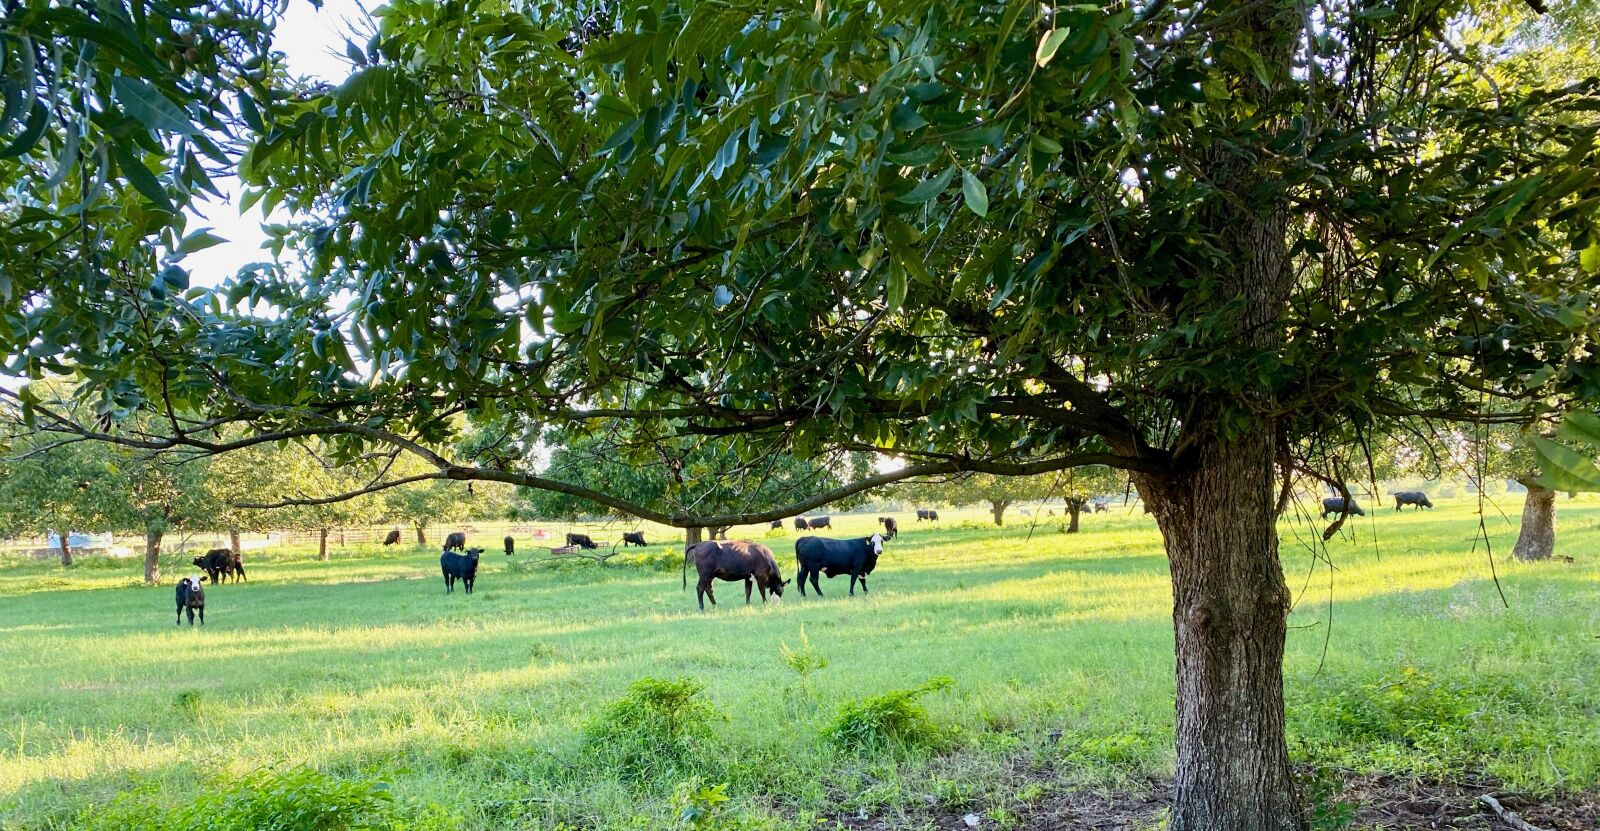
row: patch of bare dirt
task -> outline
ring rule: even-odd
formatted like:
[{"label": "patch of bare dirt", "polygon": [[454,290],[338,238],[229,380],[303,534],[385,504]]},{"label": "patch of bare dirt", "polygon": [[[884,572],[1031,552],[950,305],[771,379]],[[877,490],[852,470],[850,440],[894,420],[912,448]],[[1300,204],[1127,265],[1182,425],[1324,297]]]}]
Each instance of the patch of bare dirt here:
[{"label": "patch of bare dirt", "polygon": [[[1347,777],[1341,791],[1307,799],[1315,828],[1384,831],[1423,829],[1446,831],[1520,831],[1495,815],[1478,797],[1488,793],[1530,825],[1549,831],[1600,831],[1600,793],[1587,793],[1542,800],[1502,790],[1495,781],[1470,776],[1454,782],[1401,777]],[[1058,787],[1053,782],[1040,782],[1050,789],[1046,796],[1024,807],[1008,806],[1008,822],[1002,824],[978,809],[942,810],[940,806],[898,812],[892,816],[837,816],[837,827],[857,831],[986,831],[1144,831],[1161,827],[1169,799],[1169,782],[1154,781],[1112,793]]]}]

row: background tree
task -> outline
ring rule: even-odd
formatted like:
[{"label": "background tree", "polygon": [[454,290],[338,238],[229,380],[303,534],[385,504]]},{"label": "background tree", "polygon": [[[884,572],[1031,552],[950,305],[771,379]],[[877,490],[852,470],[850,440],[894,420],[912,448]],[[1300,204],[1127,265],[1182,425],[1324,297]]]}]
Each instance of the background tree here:
[{"label": "background tree", "polygon": [[19,439],[9,446],[13,457],[3,463],[0,485],[0,536],[36,535],[43,539],[55,533],[61,565],[73,565],[71,535],[74,531],[93,532],[112,530],[117,523],[107,509],[120,505],[126,494],[113,461],[114,450],[111,446],[81,443],[59,444],[47,435]]},{"label": "background tree", "polygon": [[1127,477],[1111,468],[1102,465],[1070,469],[1063,472],[1056,491],[1064,498],[1069,518],[1067,533],[1079,532],[1081,511],[1096,497],[1104,497],[1125,491]]},{"label": "background tree", "polygon": [[1005,512],[1012,505],[1020,502],[1041,501],[1060,494],[1055,488],[1061,478],[1055,474],[1028,477],[1002,476],[991,474],[970,474],[954,477],[939,483],[907,486],[909,491],[922,500],[931,500],[961,506],[982,503],[988,507],[996,526],[1003,526]]},{"label": "background tree", "polygon": [[[496,481],[567,494],[685,528],[782,518],[897,480],[962,473],[1030,476],[1095,464],[1127,470],[1164,533],[1174,588],[1177,753],[1171,826],[1175,831],[1297,828],[1300,820],[1283,728],[1282,666],[1288,605],[1275,532],[1281,472],[1315,464],[1293,453],[1324,430],[1388,433],[1404,420],[1532,421],[1538,402],[1600,399],[1590,270],[1600,268],[1592,199],[1600,198],[1593,82],[1500,82],[1536,39],[1515,29],[1527,9],[1507,3],[1196,0],[1106,5],[873,2],[761,8],[646,0],[581,19],[571,7],[396,0],[342,85],[277,92],[242,118],[262,122],[238,167],[254,201],[285,205],[295,219],[271,229],[281,261],[175,298],[184,274],[107,242],[119,278],[71,279],[87,260],[35,263],[48,239],[23,239],[0,308],[0,337],[20,371],[77,370],[84,400],[113,422],[137,409],[171,417],[141,435],[78,419],[25,390],[13,405],[47,430],[144,447],[220,454],[250,443],[321,436],[340,465],[395,447],[431,464],[438,479]],[[629,447],[692,437],[741,438],[741,457],[876,451],[907,462],[783,505],[726,515],[631,502],[606,490],[542,476],[528,458],[446,454],[465,417],[529,445],[551,428],[607,431]],[[211,114],[237,96],[156,85],[169,104]],[[149,238],[139,210],[128,212],[116,240]],[[180,124],[143,133],[148,145],[177,147]],[[67,215],[75,198],[35,194],[50,216]],[[80,118],[93,108],[67,98],[49,110]]]},{"label": "background tree", "polygon": [[[674,506],[677,510],[712,515],[738,514],[786,505],[867,475],[871,457],[864,454],[841,454],[825,459],[803,459],[785,454],[762,455],[742,452],[736,443],[723,441],[655,441],[641,447],[624,447],[609,435],[560,431],[546,437],[551,450],[542,476],[611,494],[633,504]],[[545,518],[573,520],[599,512],[623,518],[632,514],[626,509],[608,506],[581,495],[534,488],[518,489],[515,510],[521,514]],[[686,544],[700,541],[707,534],[713,538],[724,537],[732,522],[705,528],[693,525],[686,530]],[[847,509],[861,503],[865,496],[856,493],[833,502],[835,508]]]},{"label": "background tree", "polygon": [[107,521],[119,530],[134,531],[144,538],[144,581],[150,585],[160,581],[160,557],[163,541],[170,532],[211,528],[219,509],[205,486],[207,471],[203,460],[179,463],[132,452],[122,452],[116,465],[117,475],[107,480],[107,489],[98,494],[103,500],[101,510],[112,518]]}]

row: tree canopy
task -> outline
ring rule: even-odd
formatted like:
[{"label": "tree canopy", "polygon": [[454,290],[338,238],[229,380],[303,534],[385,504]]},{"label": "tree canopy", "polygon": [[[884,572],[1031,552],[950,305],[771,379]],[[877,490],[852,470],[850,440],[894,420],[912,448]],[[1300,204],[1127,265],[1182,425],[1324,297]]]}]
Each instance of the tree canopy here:
[{"label": "tree canopy", "polygon": [[[1024,476],[1098,464],[1128,471],[1160,523],[1172,563],[1178,667],[1178,754],[1172,829],[1289,829],[1298,823],[1282,723],[1283,583],[1274,528],[1279,471],[1317,464],[1297,455],[1317,435],[1371,436],[1406,418],[1521,423],[1598,399],[1594,271],[1600,268],[1596,80],[1530,71],[1527,56],[1554,43],[1519,3],[1172,0],[1055,7],[1026,2],[763,4],[647,0],[585,12],[556,4],[398,0],[383,8],[371,38],[348,46],[356,71],[340,85],[297,86],[251,65],[267,10],[218,22],[230,60],[146,66],[197,19],[182,5],[155,24],[136,2],[119,39],[105,34],[116,13],[36,0],[4,24],[8,72],[49,38],[96,57],[86,99],[27,68],[28,122],[0,155],[7,242],[0,336],[19,372],[76,371],[102,422],[85,424],[25,389],[16,405],[43,428],[146,448],[212,454],[263,442],[319,435],[337,463],[393,447],[427,461],[435,478],[499,481],[562,493],[680,527],[776,519],[904,478],[963,472]],[[550,428],[607,429],[630,444],[739,438],[746,455],[873,451],[905,462],[789,503],[723,514],[629,499],[548,475],[528,453],[444,453],[462,431],[481,428],[524,450]],[[248,268],[214,288],[188,286],[168,204],[202,186],[190,171],[199,123],[243,141],[209,158],[237,168],[252,204],[283,205],[294,219],[268,228],[276,261]],[[81,188],[41,189],[55,146],[92,110],[147,153],[142,174],[112,139],[95,139],[125,175],[92,215],[73,208]],[[134,410],[165,416],[130,427]]]}]

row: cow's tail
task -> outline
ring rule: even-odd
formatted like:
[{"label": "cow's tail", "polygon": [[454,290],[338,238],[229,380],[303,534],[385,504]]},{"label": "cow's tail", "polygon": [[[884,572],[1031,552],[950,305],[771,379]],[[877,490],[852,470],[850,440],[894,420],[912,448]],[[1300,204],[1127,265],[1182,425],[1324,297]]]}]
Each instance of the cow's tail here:
[{"label": "cow's tail", "polygon": [[686,590],[687,585],[686,576],[687,563],[691,552],[694,546],[690,544],[686,544],[684,550],[684,557],[682,567],[682,590]]}]

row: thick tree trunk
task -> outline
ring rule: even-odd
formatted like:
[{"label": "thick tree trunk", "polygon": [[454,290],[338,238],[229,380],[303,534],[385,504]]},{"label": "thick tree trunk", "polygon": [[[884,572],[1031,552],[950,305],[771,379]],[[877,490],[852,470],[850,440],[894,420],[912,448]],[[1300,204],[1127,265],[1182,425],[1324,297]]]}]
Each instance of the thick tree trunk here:
[{"label": "thick tree trunk", "polygon": [[329,529],[319,529],[319,552],[318,559],[322,561],[328,560],[328,547]]},{"label": "thick tree trunk", "polygon": [[1248,434],[1232,444],[1213,443],[1197,452],[1194,465],[1162,479],[1142,477],[1141,490],[1163,533],[1172,573],[1176,651],[1176,713],[1177,761],[1170,829],[1174,831],[1294,831],[1302,826],[1285,740],[1282,670],[1289,599],[1278,556],[1272,438],[1264,431]]},{"label": "thick tree trunk", "polygon": [[155,584],[159,582],[160,576],[159,560],[163,536],[163,532],[158,530],[147,530],[145,537],[144,580],[146,584]]},{"label": "thick tree trunk", "polygon": [[346,546],[346,529],[340,527],[339,532],[339,544],[342,548]]},{"label": "thick tree trunk", "polygon": [[425,525],[420,523],[415,525],[416,538],[418,547],[424,547],[427,545],[425,533]]},{"label": "thick tree trunk", "polygon": [[1069,499],[1066,504],[1067,509],[1069,513],[1069,524],[1067,530],[1068,533],[1077,533],[1079,530],[1080,514],[1083,507],[1083,503]]},{"label": "thick tree trunk", "polygon": [[686,529],[686,539],[685,543],[686,547],[703,541],[703,533],[704,529],[700,527],[691,527]]},{"label": "thick tree trunk", "polygon": [[1555,491],[1530,481],[1520,480],[1527,488],[1519,534],[1512,553],[1518,560],[1527,561],[1547,560],[1553,556],[1555,541]]},{"label": "thick tree trunk", "polygon": [[718,526],[713,529],[712,528],[711,539],[723,540],[727,540],[727,532],[731,526]]},{"label": "thick tree trunk", "polygon": [[997,527],[1003,527],[1003,519],[1005,511],[1009,504],[1007,501],[995,501],[991,503],[994,522]]},{"label": "thick tree trunk", "polygon": [[69,566],[73,565],[73,557],[70,540],[70,532],[64,531],[58,531],[58,548],[60,552],[60,561],[63,566]]},{"label": "thick tree trunk", "polygon": [[229,536],[230,550],[235,558],[242,558],[241,535],[237,529],[229,531]]}]

